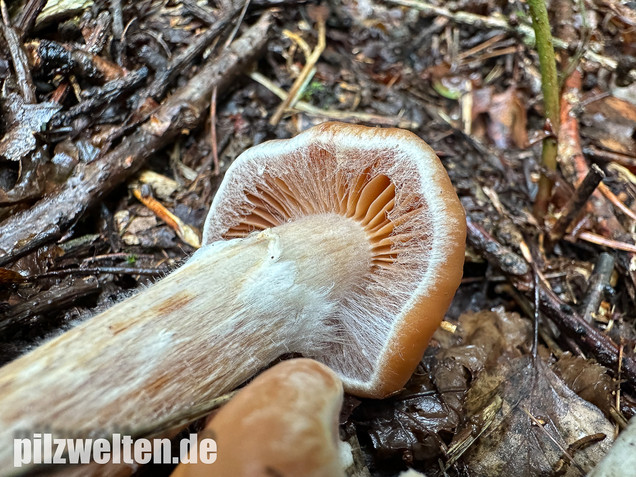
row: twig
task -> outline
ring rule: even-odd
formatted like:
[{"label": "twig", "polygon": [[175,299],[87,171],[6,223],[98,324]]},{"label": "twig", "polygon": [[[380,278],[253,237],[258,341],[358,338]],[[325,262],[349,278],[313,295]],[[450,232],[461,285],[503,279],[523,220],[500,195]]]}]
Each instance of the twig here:
[{"label": "twig", "polygon": [[39,14],[45,6],[48,0],[29,0],[20,13],[15,23],[15,27],[19,30],[19,38],[22,39],[30,33]]},{"label": "twig", "polygon": [[[408,129],[416,129],[420,127],[420,123],[397,117],[388,117],[367,113],[351,111],[344,111],[329,109],[321,109],[303,101],[299,101],[294,105],[294,109],[315,116],[328,118],[333,120],[366,122],[381,125],[398,127]],[[249,76],[281,99],[285,99],[288,95],[284,90],[276,85],[259,72],[251,72]]]},{"label": "twig", "polygon": [[4,332],[8,329],[25,321],[30,319],[36,315],[50,313],[56,310],[62,309],[72,305],[80,298],[100,291],[100,283],[94,278],[82,279],[69,279],[53,286],[48,290],[40,293],[28,301],[14,306],[6,314],[0,314],[0,333]]},{"label": "twig", "polygon": [[[616,370],[619,363],[619,346],[606,335],[588,323],[568,305],[559,299],[549,288],[541,286],[541,302],[545,315],[557,324],[562,331],[571,337],[580,345],[582,349],[610,369]],[[633,356],[623,354],[622,361],[622,368],[628,380],[627,384],[632,389],[636,389],[636,362]]]},{"label": "twig", "polygon": [[3,12],[3,20],[0,24],[0,30],[6,40],[16,76],[16,82],[20,89],[22,98],[26,104],[36,104],[37,100],[35,90],[28,63],[27,57],[23,49],[18,35],[13,27],[8,22],[8,18],[5,17],[6,6],[4,0],[0,0],[0,7]]},{"label": "twig", "polygon": [[119,267],[115,266],[99,266],[98,267],[72,268],[55,270],[27,277],[26,280],[31,281],[39,280],[45,278],[59,277],[71,275],[82,276],[90,275],[111,274],[137,275],[142,276],[162,276],[169,272],[171,269],[151,268]]},{"label": "twig", "polygon": [[[135,71],[130,72],[123,77],[112,80],[100,87],[94,89],[86,94],[87,99],[73,106],[67,111],[57,113],[50,121],[49,126],[52,129],[58,128],[68,124],[79,116],[86,115],[93,113],[99,108],[105,105],[112,103],[128,92],[133,90],[146,80],[149,72],[148,68],[144,66]],[[91,120],[95,119],[93,114]]]},{"label": "twig", "polygon": [[526,281],[529,277],[530,269],[526,261],[507,247],[501,244],[497,241],[484,229],[480,225],[473,222],[471,218],[467,216],[467,226],[469,232],[467,236],[467,243],[478,251],[490,262],[496,263],[501,270],[507,275],[523,278]]},{"label": "twig", "polygon": [[636,212],[626,206],[605,184],[601,183],[598,188],[605,198],[609,201],[618,209],[625,215],[633,220],[636,220]]},{"label": "twig", "polygon": [[607,238],[595,233],[589,232],[584,231],[577,234],[573,239],[580,239],[588,242],[607,247],[612,249],[625,251],[633,254],[636,253],[636,245]]},{"label": "twig", "polygon": [[243,21],[248,8],[250,4],[250,0],[244,0],[244,4],[242,8],[238,19],[234,28],[227,39],[224,45],[224,48],[228,48],[231,43],[234,39],[239,30],[240,27]]},{"label": "twig", "polygon": [[636,170],[636,157],[618,153],[610,151],[603,150],[598,148],[593,145],[591,145],[585,148],[585,153],[590,156],[599,158],[605,161],[615,162],[631,170],[632,172]]},{"label": "twig", "polygon": [[161,105],[152,118],[123,140],[120,144],[100,159],[87,164],[79,164],[62,189],[36,204],[28,210],[13,216],[1,224],[0,249],[9,254],[21,243],[29,242],[35,234],[41,234],[49,238],[53,238],[53,231],[67,228],[104,195],[138,171],[153,153],[171,143],[183,130],[195,128],[204,117],[212,90],[215,86],[222,92],[243,69],[258,57],[266,45],[271,19],[269,13],[264,16],[228,49],[215,58],[211,58],[194,77]]},{"label": "twig", "polygon": [[326,44],[326,19],[322,17],[318,19],[318,43],[307,60],[301,72],[294,82],[287,96],[278,107],[270,120],[270,125],[277,125],[283,114],[288,107],[292,106],[297,99],[302,89],[306,86],[307,82],[315,71],[314,67],[325,48]]},{"label": "twig", "polygon": [[213,25],[217,21],[217,17],[213,14],[206,8],[201,5],[194,0],[182,0],[181,3],[188,11],[196,17],[209,25]]},{"label": "twig", "polygon": [[[30,235],[24,245],[16,246],[8,253],[3,253],[2,247],[0,245],[0,268],[14,262],[51,241],[61,238],[63,234],[59,227],[55,224],[50,224],[34,236]],[[4,228],[0,227],[1,231],[5,232]]]},{"label": "twig", "polygon": [[605,175],[604,173],[597,165],[593,164],[584,179],[579,185],[564,207],[559,217],[549,233],[550,242],[554,243],[562,238],[567,228],[580,213],[584,205],[595,190]]},{"label": "twig", "polygon": [[124,38],[124,30],[122,9],[121,0],[109,0],[110,7],[110,11],[112,19],[112,34],[113,36],[112,40],[114,52],[114,58],[117,64],[122,65],[122,57],[123,47],[122,42]]},{"label": "twig", "polygon": [[582,317],[589,323],[593,323],[594,315],[597,311],[606,291],[606,287],[609,286],[610,279],[614,268],[614,257],[606,252],[602,252],[598,258],[594,267],[593,272],[588,282],[588,286],[582,302],[579,308]]},{"label": "twig", "polygon": [[533,316],[533,332],[532,355],[533,360],[536,364],[539,349],[538,344],[540,317],[540,295],[539,290],[540,278],[539,274],[536,269],[533,270],[534,286],[534,294],[533,301],[534,299]]},{"label": "twig", "polygon": [[298,34],[289,30],[285,29],[282,32],[284,36],[285,36],[292,40],[297,46],[301,48],[305,57],[305,61],[307,61],[311,55],[312,51],[306,41]]},{"label": "twig", "polygon": [[217,98],[217,88],[215,87],[212,93],[210,108],[210,138],[212,159],[214,167],[213,172],[214,177],[220,175],[220,169],[218,153],[218,144],[217,137],[216,124],[217,116],[216,118]]}]

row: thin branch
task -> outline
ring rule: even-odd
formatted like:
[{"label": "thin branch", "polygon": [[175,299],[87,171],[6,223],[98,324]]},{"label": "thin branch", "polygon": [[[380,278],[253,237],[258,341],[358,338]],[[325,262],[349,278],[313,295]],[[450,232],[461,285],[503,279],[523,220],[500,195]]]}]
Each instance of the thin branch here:
[{"label": "thin branch", "polygon": [[599,255],[592,274],[589,280],[586,292],[580,307],[580,312],[583,318],[589,323],[593,322],[594,315],[597,311],[605,294],[606,289],[609,285],[615,262],[614,257],[608,253],[604,252]]},{"label": "thin branch", "polygon": [[549,234],[550,241],[553,243],[561,239],[568,227],[572,222],[581,212],[585,204],[605,176],[604,172],[596,165],[593,163],[584,179],[576,189],[573,195],[568,201],[564,207],[560,215]]},{"label": "thin branch", "polygon": [[309,56],[303,69],[295,81],[286,97],[278,107],[270,120],[270,125],[277,125],[286,109],[293,105],[315,72],[315,66],[326,46],[326,21],[323,17],[318,20],[318,41],[317,45]]}]

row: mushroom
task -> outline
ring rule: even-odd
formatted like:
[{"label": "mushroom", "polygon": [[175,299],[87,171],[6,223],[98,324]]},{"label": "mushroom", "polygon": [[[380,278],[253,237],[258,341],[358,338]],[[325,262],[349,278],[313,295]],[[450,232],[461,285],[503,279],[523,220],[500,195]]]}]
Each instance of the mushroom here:
[{"label": "mushroom", "polygon": [[170,477],[246,477],[273,476],[335,477],[344,476],[345,459],[341,459],[341,455],[346,455],[346,444],[339,442],[338,420],[343,398],[342,383],[335,373],[324,365],[309,359],[292,359],[278,364],[261,374],[242,390],[212,418],[199,435],[199,442],[205,438],[212,438],[216,443],[216,461],[206,464],[200,460],[196,463],[180,464]]},{"label": "mushroom", "polygon": [[445,170],[431,148],[414,134],[399,129],[382,129],[328,122],[301,133],[293,139],[266,142],[243,153],[232,165],[215,197],[204,228],[204,245],[180,268],[157,283],[74,328],[0,369],[0,468],[11,459],[10,443],[16,429],[66,429],[79,433],[150,429],[238,386],[281,355],[295,352],[325,363],[339,375],[348,393],[379,399],[400,389],[411,375],[451,301],[462,275],[465,234],[465,215]]}]

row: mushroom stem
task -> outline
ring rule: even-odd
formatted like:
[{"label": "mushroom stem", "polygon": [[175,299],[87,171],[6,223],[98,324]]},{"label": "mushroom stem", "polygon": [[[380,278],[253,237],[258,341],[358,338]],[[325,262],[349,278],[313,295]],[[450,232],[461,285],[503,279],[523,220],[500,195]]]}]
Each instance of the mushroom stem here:
[{"label": "mushroom stem", "polygon": [[0,468],[9,468],[12,454],[12,439],[18,431],[38,432],[48,431],[61,435],[136,431],[233,389],[283,353],[302,352],[307,355],[337,339],[334,311],[344,294],[357,286],[371,268],[371,247],[361,226],[353,220],[333,214],[319,214],[252,234],[245,238],[213,243],[197,251],[186,264],[164,279],[0,369]]}]

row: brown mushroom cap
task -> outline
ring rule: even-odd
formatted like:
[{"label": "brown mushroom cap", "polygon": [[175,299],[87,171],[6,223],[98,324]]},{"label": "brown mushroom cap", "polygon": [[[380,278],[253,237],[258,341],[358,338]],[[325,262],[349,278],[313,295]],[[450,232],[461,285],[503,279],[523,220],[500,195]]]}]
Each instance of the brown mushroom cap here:
[{"label": "brown mushroom cap", "polygon": [[461,279],[463,267],[466,228],[464,212],[446,172],[433,150],[415,135],[405,130],[375,128],[339,123],[324,123],[287,140],[270,141],[254,147],[240,155],[228,170],[224,181],[215,197],[204,228],[203,244],[242,237],[251,233],[315,215],[344,217],[357,224],[365,233],[371,249],[371,261],[364,275],[356,278],[356,286],[330,317],[333,340],[314,350],[293,350],[325,363],[339,374],[347,391],[361,396],[382,397],[401,388],[415,369],[432,335],[441,322]]},{"label": "brown mushroom cap", "polygon": [[344,475],[340,459],[338,429],[338,419],[343,397],[343,386],[336,374],[324,365],[310,359],[292,359],[278,364],[257,377],[216,414],[201,434],[215,439],[217,446],[217,461],[211,464],[181,464],[171,477],[261,477],[279,476],[336,477]]}]

